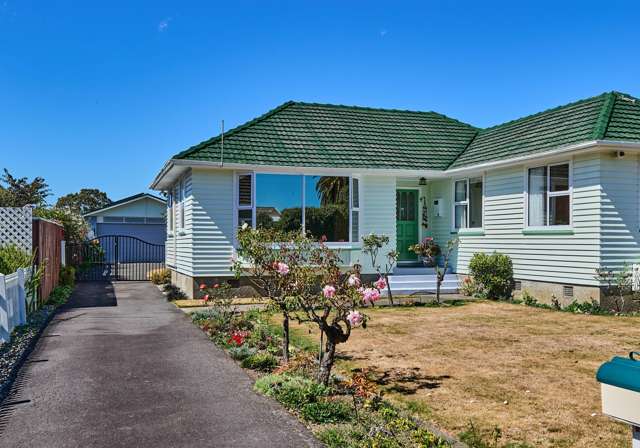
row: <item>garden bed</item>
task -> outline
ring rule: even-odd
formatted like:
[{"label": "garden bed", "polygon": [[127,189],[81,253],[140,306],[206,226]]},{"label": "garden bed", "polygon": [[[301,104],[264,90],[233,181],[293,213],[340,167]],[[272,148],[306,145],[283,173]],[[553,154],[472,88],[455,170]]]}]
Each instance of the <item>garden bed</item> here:
[{"label": "garden bed", "polygon": [[51,320],[59,306],[66,302],[71,293],[72,288],[66,287],[58,287],[52,292],[51,299],[48,304],[29,315],[27,320],[27,324],[17,327],[13,333],[10,342],[0,345],[0,403],[6,398],[10,391],[12,385],[21,367],[35,346],[40,336]]},{"label": "garden bed", "polygon": [[284,366],[281,360],[281,332],[274,320],[278,318],[263,311],[253,310],[228,316],[215,307],[193,313],[191,318],[209,337],[212,341],[222,348],[244,368],[251,370],[251,375],[256,381],[255,390],[275,399],[300,419],[329,447],[408,447],[437,448],[460,446],[459,442],[424,425],[410,413],[384,400],[378,393],[377,386],[361,374],[333,378],[327,387],[314,381],[317,370],[317,341],[301,335],[293,335],[291,340],[293,347],[291,362]]},{"label": "garden bed", "polygon": [[[637,349],[640,339],[640,317],[601,316],[567,313],[502,302],[480,301],[454,307],[376,308],[367,312],[371,318],[366,329],[357,329],[347,343],[340,345],[338,370],[345,372],[366,368],[389,399],[399,408],[403,408],[451,433],[459,435],[472,446],[482,446],[498,436],[498,446],[589,447],[600,446],[605,447],[628,446],[630,434],[627,426],[613,421],[601,414],[600,393],[595,373],[600,364],[615,354],[625,356],[631,349]],[[317,342],[317,334],[312,326],[296,326],[293,331],[296,336]]]}]

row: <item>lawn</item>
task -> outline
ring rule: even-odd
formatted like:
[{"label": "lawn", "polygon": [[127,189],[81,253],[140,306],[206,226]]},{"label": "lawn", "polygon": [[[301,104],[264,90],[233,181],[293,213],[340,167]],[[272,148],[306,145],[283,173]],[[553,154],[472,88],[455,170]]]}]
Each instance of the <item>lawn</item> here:
[{"label": "lawn", "polygon": [[[417,307],[379,308],[367,311],[371,319],[366,329],[357,328],[347,343],[339,346],[340,369],[368,368],[388,397],[454,435],[466,430],[471,420],[477,427],[489,430],[497,426],[502,430],[502,443],[523,442],[533,446],[556,447],[629,446],[630,433],[627,426],[613,422],[601,414],[599,386],[595,379],[595,372],[600,364],[615,354],[623,356],[640,345],[640,318],[580,315],[540,309],[506,303],[482,301],[451,307]],[[300,337],[316,338],[311,329],[297,326],[294,331]]]}]

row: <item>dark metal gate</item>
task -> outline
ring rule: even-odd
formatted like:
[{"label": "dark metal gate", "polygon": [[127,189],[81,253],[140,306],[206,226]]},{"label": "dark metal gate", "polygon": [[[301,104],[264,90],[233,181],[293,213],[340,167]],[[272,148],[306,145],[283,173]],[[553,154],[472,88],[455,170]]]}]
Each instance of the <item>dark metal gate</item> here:
[{"label": "dark metal gate", "polygon": [[146,281],[150,272],[165,267],[165,246],[146,242],[136,237],[120,235],[110,235],[98,237],[82,243],[66,245],[66,264],[76,268],[76,280],[81,281]]}]

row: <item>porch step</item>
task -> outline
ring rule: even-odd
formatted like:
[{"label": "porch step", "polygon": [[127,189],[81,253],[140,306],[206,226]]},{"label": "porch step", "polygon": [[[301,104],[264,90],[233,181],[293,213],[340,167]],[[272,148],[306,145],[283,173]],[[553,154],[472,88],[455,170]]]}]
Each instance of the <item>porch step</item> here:
[{"label": "porch step", "polygon": [[[396,274],[389,276],[389,284],[392,294],[411,294],[423,292],[428,293],[435,293],[437,285],[437,278],[435,274],[427,274],[423,271],[430,268],[420,268],[422,271],[418,274],[404,274],[400,275]],[[441,285],[441,293],[457,293],[459,286],[457,275],[449,272],[446,276]]]},{"label": "porch step", "polygon": [[[436,271],[434,267],[414,266],[396,266],[393,271],[393,275],[435,275]],[[448,267],[446,272],[448,276],[452,271],[451,267]]]}]

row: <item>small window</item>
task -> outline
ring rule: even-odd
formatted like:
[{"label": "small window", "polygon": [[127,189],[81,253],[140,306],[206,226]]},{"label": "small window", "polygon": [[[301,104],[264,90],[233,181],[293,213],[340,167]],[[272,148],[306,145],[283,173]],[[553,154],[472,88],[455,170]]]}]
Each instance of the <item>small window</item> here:
[{"label": "small window", "polygon": [[241,227],[245,224],[249,226],[253,227],[253,175],[249,173],[245,174],[241,174],[237,176],[237,214],[238,212],[237,221],[238,226]]},{"label": "small window", "polygon": [[521,291],[522,289],[522,282],[517,280],[514,283],[514,289],[517,291]]},{"label": "small window", "polygon": [[125,223],[136,224],[144,224],[145,222],[145,218],[143,217],[125,217],[124,220]]},{"label": "small window", "polygon": [[164,224],[165,221],[164,218],[152,217],[147,217],[146,219],[146,223],[149,224]]},{"label": "small window", "polygon": [[455,181],[454,186],[454,229],[475,228],[482,228],[483,198],[483,177],[477,177]]},{"label": "small window", "polygon": [[351,199],[351,233],[352,231],[351,240],[353,242],[358,242],[360,237],[359,236],[359,178],[352,178]]},{"label": "small window", "polygon": [[570,168],[568,163],[532,168],[528,169],[528,177],[527,181],[528,191],[527,217],[529,226],[567,226],[571,224]]},{"label": "small window", "polygon": [[563,296],[566,297],[573,297],[574,295],[574,290],[573,286],[564,285],[563,288]]}]

